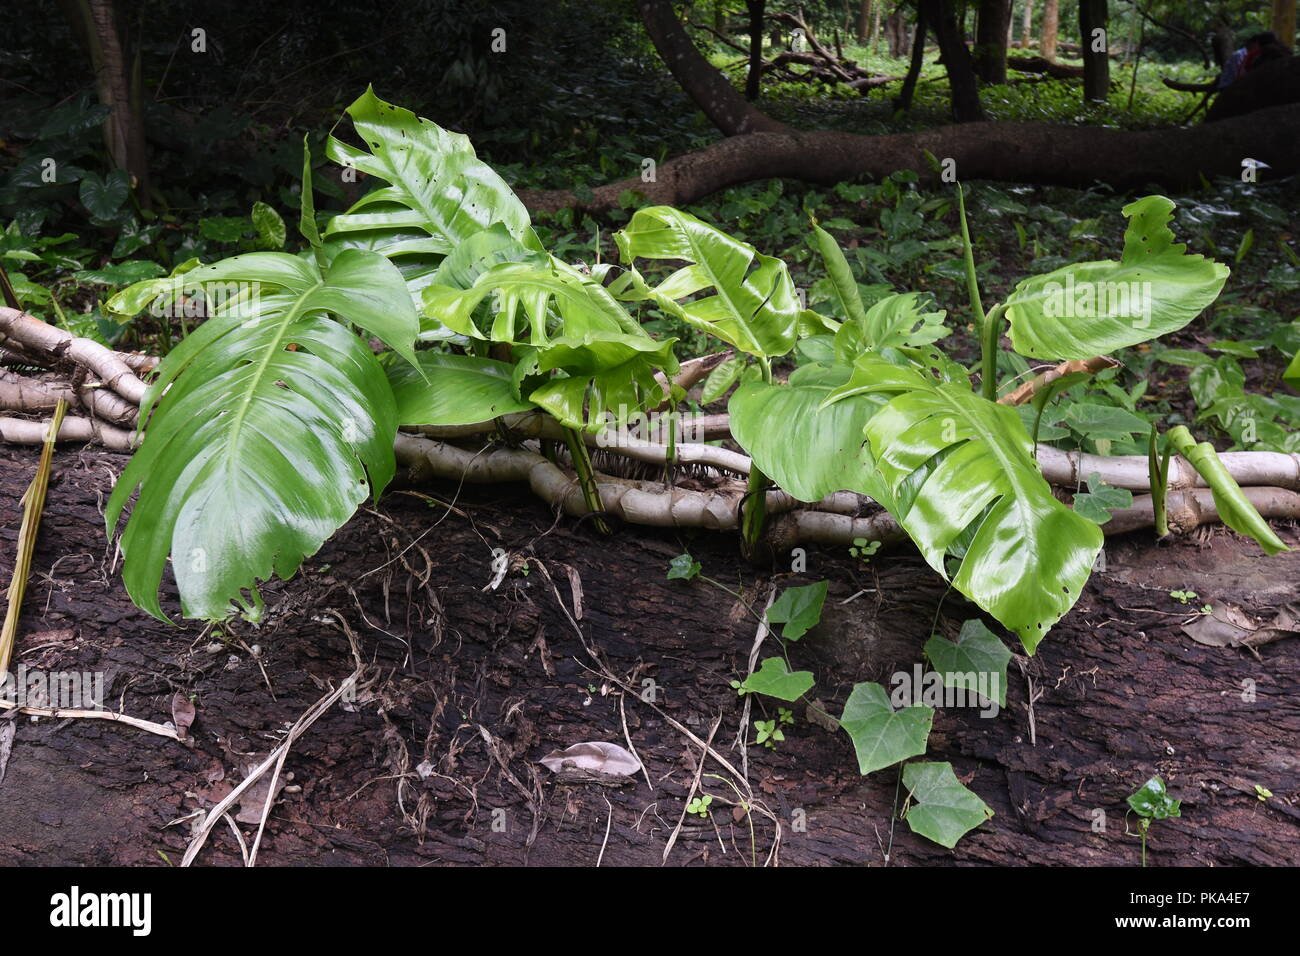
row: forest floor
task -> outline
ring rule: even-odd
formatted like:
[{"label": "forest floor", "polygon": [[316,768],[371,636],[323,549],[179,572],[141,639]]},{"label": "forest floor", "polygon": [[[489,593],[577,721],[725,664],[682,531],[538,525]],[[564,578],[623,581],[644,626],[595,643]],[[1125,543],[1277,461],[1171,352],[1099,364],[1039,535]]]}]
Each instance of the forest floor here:
[{"label": "forest floor", "polygon": [[[1139,534],[1107,541],[1104,568],[1034,656],[1012,661],[1006,708],[989,718],[973,707],[938,711],[927,759],[944,760],[997,814],[949,851],[915,835],[899,820],[897,770],[859,777],[848,735],[818,727],[800,705],[779,749],[735,746],[744,701],[728,685],[746,673],[757,626],[743,603],[702,581],[665,580],[669,560],[688,548],[709,574],[761,608],[769,586],[830,580],[823,623],[791,649],[791,665],[816,674],[815,697],[836,715],[853,683],[911,670],[934,623],[950,635],[973,611],[910,551],[881,553],[868,566],[840,552],[811,550],[806,574],[759,572],[740,561],[733,536],[629,528],[604,539],[511,486],[410,489],[456,505],[453,511],[398,488],[359,514],[290,581],[266,587],[267,619],[259,628],[238,621],[221,637],[197,624],[163,625],[130,604],[103,534],[102,504],[126,458],[91,449],[58,452],[14,661],[30,668],[103,672],[109,705],[135,717],[167,722],[176,692],[193,699],[197,715],[185,744],[102,720],[17,718],[10,753],[0,746],[0,864],[178,865],[197,820],[273,749],[287,727],[354,669],[350,629],[366,665],[362,694],[331,707],[293,746],[284,769],[293,776],[269,817],[258,861],[264,864],[364,865],[478,864],[659,865],[692,783],[701,748],[665,717],[705,739],[719,717],[713,746],[747,775],[754,794],[783,824],[777,859],[784,865],[1139,864],[1139,842],[1123,799],[1156,772],[1183,801],[1181,818],[1155,824],[1149,846],[1150,865],[1300,865],[1300,640],[1287,638],[1251,652],[1196,644],[1179,627],[1196,611],[1169,597],[1172,590],[1195,590],[1199,602],[1232,602],[1263,618],[1300,596],[1300,550],[1267,560],[1253,543],[1217,527],[1164,547]],[[725,808],[728,786],[705,776],[715,807],[709,820],[689,817],[666,860],[671,865],[745,865],[770,858],[776,827]],[[622,782],[559,779],[537,761],[576,742],[631,740],[648,773]],[[22,494],[38,459],[34,449],[0,448],[0,576],[11,575]],[[242,855],[229,826],[215,828],[199,864],[239,865]],[[240,828],[251,843],[267,792],[258,786],[239,812]],[[512,554],[511,572],[491,590],[493,548]],[[653,681],[655,706],[602,677],[601,668],[638,689]],[[174,585],[167,581],[164,607],[176,612]],[[1282,539],[1300,545],[1295,526],[1282,526]]]}]

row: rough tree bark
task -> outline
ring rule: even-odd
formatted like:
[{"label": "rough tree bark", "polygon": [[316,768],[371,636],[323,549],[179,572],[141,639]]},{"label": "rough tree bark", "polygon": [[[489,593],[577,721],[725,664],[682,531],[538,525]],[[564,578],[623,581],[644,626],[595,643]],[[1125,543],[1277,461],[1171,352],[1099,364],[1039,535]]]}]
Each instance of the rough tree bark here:
[{"label": "rough tree bark", "polygon": [[786,126],[767,116],[752,105],[698,52],[667,0],[637,0],[637,6],[650,38],[677,82],[713,123],[726,135],[759,132],[783,132]]},{"label": "rough tree bark", "polygon": [[857,19],[856,30],[857,41],[860,45],[864,45],[869,41],[872,9],[873,4],[872,0],[861,0]]},{"label": "rough tree bark", "polygon": [[749,63],[746,84],[746,98],[751,101],[758,99],[763,69],[762,46],[766,0],[746,0],[746,7],[749,18]]},{"label": "rough tree bark", "polygon": [[1026,49],[1030,47],[1032,39],[1032,33],[1033,13],[1034,7],[1033,0],[1025,0],[1022,19],[1022,25],[1021,38],[1018,46],[1022,49]]},{"label": "rough tree bark", "polygon": [[1105,101],[1109,92],[1109,38],[1107,34],[1108,12],[1106,0],[1079,0],[1080,41],[1085,73],[1083,94],[1085,101]]},{"label": "rough tree bark", "polygon": [[1045,0],[1042,19],[1039,48],[1040,55],[1049,60],[1055,60],[1057,52],[1059,21],[1059,0]]},{"label": "rough tree bark", "polygon": [[973,59],[976,74],[984,83],[995,84],[1005,83],[1007,78],[1006,66],[1007,42],[1011,24],[1012,0],[980,0],[978,12],[976,43]]},{"label": "rough tree bark", "polygon": [[910,65],[900,92],[893,104],[895,111],[906,111],[910,110],[915,89],[923,63],[927,29],[924,6],[918,6]]},{"label": "rough tree bark", "polygon": [[953,117],[958,123],[983,120],[984,114],[979,100],[976,79],[969,50],[966,45],[963,33],[958,24],[952,0],[920,0],[920,7],[924,12],[925,21],[935,33],[949,79]]}]

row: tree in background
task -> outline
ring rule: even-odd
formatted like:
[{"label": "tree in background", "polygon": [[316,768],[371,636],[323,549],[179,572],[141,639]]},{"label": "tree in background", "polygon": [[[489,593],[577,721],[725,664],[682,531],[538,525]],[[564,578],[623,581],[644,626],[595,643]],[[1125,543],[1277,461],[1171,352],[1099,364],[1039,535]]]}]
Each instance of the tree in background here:
[{"label": "tree in background", "polygon": [[1012,0],[979,0],[974,65],[976,74],[984,83],[995,84],[1005,83],[1007,78],[1006,56],[1012,17]]},{"label": "tree in background", "polygon": [[1050,61],[1056,60],[1059,24],[1059,0],[1045,0],[1043,11],[1040,35],[1039,52],[1041,56]]},{"label": "tree in background", "polygon": [[1294,46],[1297,26],[1297,5],[1296,0],[1272,0],[1272,31],[1286,46]]},{"label": "tree in background", "polygon": [[1080,43],[1084,64],[1084,88],[1083,93],[1085,101],[1105,101],[1109,92],[1109,39],[1106,32],[1108,21],[1108,6],[1106,0],[1079,0]]}]

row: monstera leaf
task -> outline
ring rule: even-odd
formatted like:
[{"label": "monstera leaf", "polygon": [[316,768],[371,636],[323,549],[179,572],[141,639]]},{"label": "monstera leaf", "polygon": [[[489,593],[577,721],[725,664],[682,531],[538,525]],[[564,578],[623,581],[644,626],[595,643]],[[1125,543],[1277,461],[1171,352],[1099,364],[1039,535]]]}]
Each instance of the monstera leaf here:
[{"label": "monstera leaf", "polygon": [[394,402],[383,370],[366,342],[332,315],[379,338],[411,363],[418,321],[402,277],[389,261],[373,252],[342,250],[324,272],[314,262],[281,253],[252,253],[122,291],[109,307],[125,311],[173,288],[201,288],[209,294],[209,317],[163,360],[140,408],[145,437],[115,486],[105,512],[110,535],[133,492],[140,493],[121,538],[125,584],[136,605],[163,619],[157,591],[170,553],[185,616],[215,619],[227,615],[233,603],[260,608],[257,582],[292,575],[371,493],[377,496],[394,472],[393,440],[397,425]]},{"label": "monstera leaf", "polygon": [[[554,258],[541,262],[502,262],[477,274],[467,289],[433,284],[422,291],[424,314],[458,333],[475,338],[545,347],[556,329],[571,337],[591,333],[618,333],[651,338],[602,285]],[[491,296],[490,311],[480,312],[478,306]],[[487,328],[482,328],[474,321],[477,315]]]},{"label": "monstera leaf", "polygon": [[[639,209],[616,238],[623,260],[631,266],[639,258],[658,260],[683,260],[689,263],[652,288],[643,284],[634,269],[622,285],[628,298],[647,297],[668,312],[750,354],[769,358],[786,354],[794,345],[803,313],[785,262],[757,252],[753,247],[726,234],[688,214],[668,207],[660,206]],[[707,290],[712,293],[686,302],[681,301]]]},{"label": "monstera leaf", "polygon": [[478,159],[467,137],[448,131],[404,109],[380,100],[370,88],[346,109],[367,152],[331,136],[326,147],[329,158],[390,184],[367,193],[344,214],[331,218],[324,236],[331,248],[369,248],[395,260],[415,291],[423,287],[439,262],[463,242],[494,223],[500,223],[517,242],[530,250],[541,251],[525,206],[491,167]]},{"label": "monstera leaf", "polygon": [[1096,261],[1075,264],[1021,281],[1006,302],[1013,346],[1022,355],[1046,359],[1083,359],[1140,343],[1184,327],[1217,297],[1230,271],[1224,266],[1199,255],[1187,254],[1184,245],[1176,244],[1168,226],[1175,203],[1162,196],[1149,196],[1124,206],[1123,213],[1129,218],[1121,261]]},{"label": "monstera leaf", "polygon": [[823,404],[833,390],[847,383],[851,368],[812,363],[793,371],[787,384],[749,383],[738,388],[727,404],[733,437],[751,457],[757,467],[787,492],[801,501],[814,502],[838,490],[857,489],[888,506],[889,491],[877,473],[862,439],[865,425],[886,402],[885,396],[862,392],[830,405]]},{"label": "monstera leaf", "polygon": [[535,407],[534,403],[520,398],[516,393],[512,365],[486,358],[429,351],[417,352],[418,365],[414,366],[405,361],[388,361],[386,369],[396,406],[399,425],[456,425],[477,423]]},{"label": "monstera leaf", "polygon": [[956,382],[939,382],[915,366],[897,365],[872,353],[860,357],[851,380],[828,396],[827,406],[859,394],[886,393],[895,396],[868,422],[865,433],[879,474],[895,497],[894,515],[935,570],[946,577],[945,555],[960,543],[966,545],[953,585],[1017,634],[1031,654],[1048,629],[1077,601],[1103,540],[1099,527],[1057,501],[1035,465],[1032,443],[1014,409],[987,401]]}]

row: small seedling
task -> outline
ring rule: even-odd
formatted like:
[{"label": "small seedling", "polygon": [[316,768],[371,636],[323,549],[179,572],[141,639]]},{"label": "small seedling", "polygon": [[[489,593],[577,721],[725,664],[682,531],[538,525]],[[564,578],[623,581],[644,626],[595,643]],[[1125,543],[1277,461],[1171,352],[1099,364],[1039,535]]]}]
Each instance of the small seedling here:
[{"label": "small seedling", "polygon": [[753,722],[757,732],[757,738],[756,742],[770,749],[775,749],[778,743],[784,740],[783,731],[779,728],[776,720],[769,720],[765,721],[757,720]]},{"label": "small seedling", "polygon": [[861,559],[864,563],[868,563],[871,557],[875,555],[881,546],[880,540],[870,540],[863,538],[853,538],[853,545],[849,550],[850,555]]},{"label": "small seedling", "polygon": [[711,795],[706,794],[702,796],[693,798],[688,804],[687,809],[688,813],[697,815],[703,819],[707,819],[710,813],[709,808],[713,798]]},{"label": "small seedling", "polygon": [[1171,798],[1168,793],[1164,781],[1158,776],[1153,776],[1141,788],[1127,798],[1127,802],[1132,811],[1139,816],[1138,831],[1141,838],[1142,852],[1142,866],[1146,867],[1146,854],[1147,834],[1152,821],[1182,816],[1179,808],[1181,801]]},{"label": "small seedling", "polygon": [[778,707],[778,722],[781,724],[794,725],[795,721],[793,713],[790,709],[782,707]]},{"label": "small seedling", "polygon": [[1267,800],[1273,796],[1272,792],[1263,786],[1256,784],[1254,787],[1257,797],[1262,802],[1267,802]]},{"label": "small seedling", "polygon": [[1185,605],[1198,598],[1198,594],[1194,591],[1186,590],[1174,590],[1169,592],[1170,597],[1178,600]]}]

